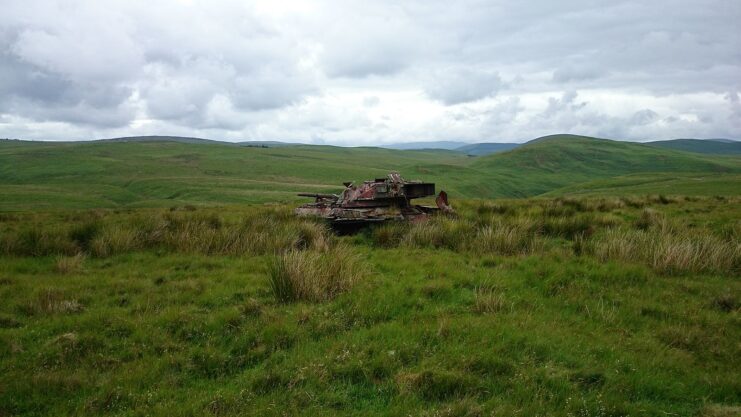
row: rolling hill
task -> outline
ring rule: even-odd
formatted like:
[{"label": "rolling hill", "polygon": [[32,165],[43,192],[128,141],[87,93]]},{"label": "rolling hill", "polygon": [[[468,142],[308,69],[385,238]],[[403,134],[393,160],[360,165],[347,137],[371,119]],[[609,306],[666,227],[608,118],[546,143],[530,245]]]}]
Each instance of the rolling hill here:
[{"label": "rolling hill", "polygon": [[521,145],[516,143],[478,143],[474,144],[466,145],[455,149],[456,151],[465,153],[468,155],[479,156],[511,150]]},{"label": "rolling hill", "polygon": [[741,154],[741,142],[724,139],[677,139],[661,141],[647,142],[646,145],[676,150],[699,153],[728,155],[733,154]]},{"label": "rolling hill", "polygon": [[[478,158],[471,164],[471,168],[490,175],[494,184],[505,195],[525,197],[553,191],[560,188],[598,179],[641,173],[702,173],[725,174],[738,173],[741,168],[741,159],[702,155],[652,147],[647,145],[572,135],[554,135],[536,139],[511,151]],[[682,186],[678,186],[676,193],[682,193]]]},{"label": "rolling hill", "polygon": [[458,152],[435,150],[402,151],[378,148],[347,148],[327,146],[303,145],[270,148],[238,146],[216,142],[185,143],[154,138],[148,140],[51,143],[45,142],[0,141],[0,210],[112,207],[169,206],[181,204],[226,204],[301,201],[295,194],[301,191],[335,192],[345,180],[361,181],[395,170],[408,178],[433,181],[456,198],[530,197],[548,193],[604,193],[610,179],[619,182],[619,193],[645,193],[648,188],[629,180],[642,176],[644,184],[651,179],[669,178],[672,186],[661,192],[699,194],[740,193],[741,157],[695,154],[639,144],[568,135],[557,135],[536,140],[509,151],[478,157],[470,157]]},{"label": "rolling hill", "polygon": [[218,143],[189,143],[153,140],[149,141],[108,141],[65,143],[0,141],[0,193],[5,196],[0,203],[0,209],[21,209],[31,206],[43,208],[88,207],[157,206],[197,203],[219,204],[297,200],[296,193],[302,191],[336,191],[344,180],[360,180],[378,175],[385,175],[389,170],[396,169],[413,174],[416,166],[431,164],[457,166],[465,162],[466,156],[451,152],[399,151],[376,148],[345,148],[326,146],[296,146],[272,148],[236,146]]},{"label": "rolling hill", "polygon": [[223,141],[192,137],[172,136],[156,135],[150,136],[119,137],[107,139],[98,139],[97,142],[171,142],[191,144],[212,144],[216,143],[227,144],[234,144],[232,143]]},{"label": "rolling hill", "polygon": [[409,142],[397,143],[386,145],[381,145],[380,147],[399,150],[421,150],[434,149],[455,150],[461,147],[469,145],[465,142],[455,141],[423,141],[419,142]]}]

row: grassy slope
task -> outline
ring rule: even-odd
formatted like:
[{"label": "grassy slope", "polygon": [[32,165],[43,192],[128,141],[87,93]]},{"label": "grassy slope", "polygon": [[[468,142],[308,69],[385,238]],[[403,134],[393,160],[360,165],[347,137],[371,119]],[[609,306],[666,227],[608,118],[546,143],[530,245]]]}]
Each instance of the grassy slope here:
[{"label": "grassy slope", "polygon": [[[670,233],[675,263],[689,258],[680,251],[696,246],[739,248],[739,199],[642,199],[630,198],[591,202],[535,199],[491,202],[457,202],[461,217],[410,234],[424,244],[402,245],[367,235],[339,238],[367,261],[371,274],[356,287],[331,302],[279,304],[270,292],[267,253],[234,253],[235,240],[268,244],[283,238],[280,225],[290,221],[291,204],[266,217],[259,207],[200,208],[193,212],[156,209],[0,213],[0,217],[0,315],[0,415],[559,415],[696,415],[714,409],[732,416],[741,400],[739,384],[739,269],[683,269],[668,273],[647,260],[597,256],[585,250],[616,228],[643,236],[642,217],[650,219],[649,234]],[[73,144],[0,143],[0,210],[77,207],[168,206],[186,203],[217,204],[290,200],[298,190],[332,191],[344,179],[360,180],[398,168],[408,177],[435,180],[455,196],[528,196],[544,193],[596,193],[739,194],[739,160],[669,151],[638,145],[562,137],[537,142],[505,154],[472,159],[448,152],[412,152],[324,147],[246,148],[216,144],[140,143],[95,143]],[[516,230],[529,218],[535,231],[500,235],[506,248],[535,233],[543,248],[510,252],[492,247],[484,252],[445,242],[453,234],[478,242],[481,231]],[[89,248],[79,266],[59,268],[71,258],[25,254],[23,248],[58,244],[47,233]],[[160,229],[181,227],[180,239],[168,244],[126,247],[127,239],[161,238]],[[96,232],[113,235],[108,244],[124,248],[109,254],[93,253]],[[240,226],[268,219],[262,234],[240,233]],[[488,311],[477,308],[483,288]],[[126,227],[142,231],[126,235]]]},{"label": "grassy slope", "polygon": [[[328,192],[338,191],[345,180],[361,180],[398,170],[407,178],[433,181],[456,198],[529,197],[590,181],[637,173],[676,173],[669,193],[708,194],[708,188],[696,186],[696,182],[687,173],[709,175],[741,173],[741,158],[699,155],[635,144],[563,135],[536,141],[509,152],[475,158],[448,151],[402,151],[374,148],[343,148],[324,146],[295,146],[275,148],[244,147],[222,144],[191,144],[168,142],[31,143],[27,142],[0,142],[0,191],[5,197],[0,203],[0,210],[18,210],[30,208],[73,208],[137,206],[170,206],[178,204],[221,204],[296,201],[295,192],[306,191]],[[714,176],[713,192],[737,194],[738,178],[732,175]],[[621,187],[621,193],[644,192],[646,187]]]},{"label": "grassy slope", "polygon": [[468,155],[472,155],[479,156],[491,154],[499,152],[507,151],[515,148],[522,145],[515,143],[477,143],[463,146],[455,149],[456,151],[464,153]]},{"label": "grassy slope", "polygon": [[[501,189],[505,195],[522,196],[537,195],[585,182],[636,173],[652,176],[656,173],[669,173],[676,174],[695,173],[718,174],[739,173],[741,169],[741,161],[737,158],[722,158],[654,148],[644,145],[569,135],[557,135],[539,139],[512,151],[479,158],[471,166],[477,170],[490,173],[497,187]],[[687,192],[684,189],[685,182],[679,182],[673,193]],[[632,193],[630,189],[623,189],[620,193]],[[687,185],[691,185],[692,181],[686,181]]]},{"label": "grassy slope", "polygon": [[585,182],[560,188],[542,195],[547,196],[599,195],[603,196],[618,195],[640,195],[659,194],[670,195],[674,194],[697,195],[714,195],[718,196],[731,195],[738,195],[741,191],[741,174],[733,173],[713,173],[700,172],[696,173],[639,173]]},{"label": "grassy slope", "polygon": [[716,140],[682,139],[648,142],[646,145],[657,147],[697,153],[716,154],[726,155],[733,154],[741,154],[741,142],[727,142]]},{"label": "grassy slope", "polygon": [[0,191],[7,196],[0,206],[6,209],[24,208],[28,206],[53,208],[66,207],[113,207],[121,205],[158,206],[188,203],[235,203],[295,200],[295,193],[301,191],[336,191],[344,180],[362,180],[374,175],[385,175],[389,170],[396,169],[414,175],[416,166],[433,163],[443,167],[465,163],[465,157],[448,152],[398,151],[374,148],[353,149],[323,146],[304,146],[276,148],[242,147],[217,144],[185,144],[168,142],[51,144],[47,143],[10,143],[0,143]]},{"label": "grassy slope", "polygon": [[[271,218],[279,225],[292,219],[281,214],[256,213],[257,207],[170,212],[165,209],[139,209],[132,212],[106,211],[6,214],[0,228],[27,228],[85,230],[90,221],[135,227],[145,220],[182,227],[188,238],[181,250],[171,247],[126,250],[108,257],[87,256],[77,267],[59,271],[59,258],[0,255],[0,368],[0,415],[258,415],[407,415],[454,416],[500,415],[599,416],[609,415],[692,416],[716,406],[733,416],[741,399],[739,380],[739,281],[732,271],[662,273],[642,261],[601,260],[578,249],[585,241],[565,238],[555,226],[568,226],[570,219],[598,219],[590,241],[616,227],[636,230],[644,206],[676,223],[677,243],[684,247],[683,232],[717,237],[716,244],[727,245],[738,236],[739,200],[695,199],[670,202],[613,198],[595,202],[532,200],[475,203],[461,208],[461,218],[439,225],[488,224],[518,225],[525,218],[550,222],[551,228],[538,227],[543,249],[506,255],[493,248],[484,254],[458,246],[443,249],[418,232],[419,244],[387,248],[388,241],[362,235],[340,239],[366,260],[371,273],[352,290],[327,303],[277,303],[270,290],[268,275],[269,255],[204,253],[191,244],[210,242],[212,227],[225,232],[244,222]],[[658,233],[664,224],[658,220],[647,233]],[[206,219],[207,224],[196,228],[192,222]],[[477,294],[483,289],[483,311]]]}]

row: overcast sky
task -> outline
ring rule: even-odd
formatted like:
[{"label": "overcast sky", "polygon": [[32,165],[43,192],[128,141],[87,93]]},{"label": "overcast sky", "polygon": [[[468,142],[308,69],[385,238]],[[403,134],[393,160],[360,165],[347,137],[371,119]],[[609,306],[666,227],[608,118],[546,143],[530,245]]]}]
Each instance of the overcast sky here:
[{"label": "overcast sky", "polygon": [[524,141],[543,135],[562,132],[641,141],[684,137],[741,139],[741,0],[713,0],[591,1],[583,0],[491,1],[219,1],[151,0],[145,1],[3,0],[0,15],[0,137],[57,140],[76,140],[150,134],[193,136],[224,140],[275,140],[352,145],[438,140],[489,142]]}]

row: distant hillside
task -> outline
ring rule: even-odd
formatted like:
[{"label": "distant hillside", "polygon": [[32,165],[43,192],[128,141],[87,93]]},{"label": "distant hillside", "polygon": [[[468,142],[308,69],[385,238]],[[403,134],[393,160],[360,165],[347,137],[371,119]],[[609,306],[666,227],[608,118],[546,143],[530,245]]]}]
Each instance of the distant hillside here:
[{"label": "distant hillside", "polygon": [[390,149],[405,150],[437,149],[456,150],[456,149],[470,144],[465,142],[453,141],[425,141],[423,142],[409,142],[384,145],[380,145],[379,147]]},{"label": "distant hillside", "polygon": [[277,147],[301,145],[298,143],[276,141],[250,141],[232,142],[209,139],[191,137],[169,136],[160,136],[154,135],[152,136],[143,136],[123,137],[107,139],[99,139],[95,142],[172,142],[188,144],[213,144],[217,143],[221,144],[254,147]]},{"label": "distant hillside", "polygon": [[727,159],[698,154],[696,155],[640,144],[572,135],[552,135],[534,140],[509,152],[491,155],[477,158],[470,167],[493,176],[490,184],[479,184],[480,192],[485,195],[495,191],[491,188],[498,187],[503,194],[520,196],[537,195],[567,186],[598,179],[638,173],[682,172],[729,173],[741,173],[741,158]]},{"label": "distant hillside", "polygon": [[398,150],[367,147],[355,148],[309,145],[271,147],[247,146],[188,138],[156,137],[86,142],[55,142],[0,141],[0,210],[112,207],[143,207],[200,204],[208,205],[306,201],[296,196],[298,192],[338,192],[343,181],[359,181],[384,175],[393,170],[398,171],[406,178],[430,181],[448,192],[452,199],[469,198],[527,197],[545,194],[614,193],[622,194],[656,192],[671,194],[741,194],[741,157],[695,154],[648,145],[568,135],[557,135],[538,139],[508,151],[473,158],[460,152],[440,150]]},{"label": "distant hillside", "polygon": [[517,143],[477,143],[463,146],[455,149],[457,151],[465,153],[468,155],[479,156],[491,154],[499,152],[507,151],[515,148],[521,145]]},{"label": "distant hillside", "polygon": [[671,140],[647,142],[646,145],[664,148],[698,153],[727,155],[732,154],[741,154],[741,142],[734,141],[726,139],[678,139]]},{"label": "distant hillside", "polygon": [[95,142],[173,142],[189,144],[212,144],[216,143],[227,144],[234,144],[229,142],[201,138],[173,136],[160,136],[154,135],[152,136],[144,136],[124,137],[105,139],[99,139]]},{"label": "distant hillside", "polygon": [[254,147],[276,147],[295,146],[302,145],[298,143],[275,141],[241,141],[236,143],[241,146]]},{"label": "distant hillside", "polygon": [[[0,210],[21,210],[31,207],[39,209],[139,206],[145,207],[190,204],[239,204],[306,200],[295,195],[299,192],[341,192],[343,181],[358,181],[385,175],[392,170],[398,170],[408,178],[440,180],[442,175],[430,174],[422,167],[439,165],[463,170],[468,158],[461,153],[433,151],[404,151],[376,148],[350,148],[310,145],[262,148],[207,141],[203,143],[185,143],[181,141],[139,140],[64,142],[0,141]],[[457,193],[452,179],[447,189]]]},{"label": "distant hillside", "polygon": [[738,195],[741,189],[741,174],[735,173],[690,173],[675,172],[671,173],[639,173],[595,180],[571,185],[551,191],[542,195],[546,197],[571,195],[569,196],[596,195],[603,196],[616,195],[628,195],[633,194],[644,195],[659,194],[670,195],[674,194],[695,195]]}]

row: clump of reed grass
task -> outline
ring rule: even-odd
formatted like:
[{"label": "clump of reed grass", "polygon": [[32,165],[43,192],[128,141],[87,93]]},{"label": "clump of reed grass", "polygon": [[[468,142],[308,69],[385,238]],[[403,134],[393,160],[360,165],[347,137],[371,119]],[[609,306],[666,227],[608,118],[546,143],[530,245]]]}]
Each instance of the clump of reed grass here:
[{"label": "clump of reed grass", "polygon": [[474,298],[473,311],[480,314],[489,314],[496,313],[502,310],[506,307],[506,301],[504,295],[492,288],[484,287],[477,287],[474,292]]},{"label": "clump of reed grass", "polygon": [[534,225],[531,223],[522,221],[515,223],[506,223],[502,222],[492,225],[487,225],[479,229],[469,244],[470,248],[480,253],[493,253],[507,255],[526,254],[535,252],[542,247],[542,242],[537,236]]},{"label": "clump of reed grass", "polygon": [[650,229],[652,227],[659,227],[666,228],[666,220],[664,216],[660,213],[653,209],[649,208],[644,208],[641,212],[638,218],[634,221],[634,225],[637,229],[646,230]]},{"label": "clump of reed grass", "polygon": [[419,372],[401,372],[395,377],[399,391],[403,393],[414,393],[420,396],[423,400],[438,402],[469,396],[478,392],[480,383],[478,377],[467,374],[461,371],[455,371],[431,369],[425,369]]},{"label": "clump of reed grass", "polygon": [[571,239],[575,236],[580,235],[591,235],[594,231],[596,223],[595,216],[590,213],[586,214],[579,214],[564,216],[548,216],[542,220],[542,225],[540,229],[543,235],[547,236],[560,237]]},{"label": "clump of reed grass", "polygon": [[295,230],[297,237],[296,242],[292,245],[301,249],[306,249],[327,250],[331,244],[331,234],[326,224],[307,221],[302,221],[297,224]]},{"label": "clump of reed grass", "polygon": [[618,209],[625,208],[625,202],[618,198],[602,198],[594,202],[596,210],[602,212],[609,212]]},{"label": "clump of reed grass", "polygon": [[67,299],[62,292],[52,289],[46,289],[38,294],[35,300],[30,302],[25,309],[26,312],[32,314],[40,313],[55,314],[62,314],[77,313],[84,310],[84,306],[75,299]]},{"label": "clump of reed grass", "polygon": [[467,242],[475,232],[473,224],[465,219],[441,216],[437,216],[427,221],[412,225],[402,240],[402,245],[410,247],[422,247],[445,248],[453,250],[458,250],[464,248]]},{"label": "clump of reed grass", "polygon": [[714,308],[720,311],[728,313],[737,310],[741,308],[741,304],[733,294],[727,293],[728,294],[723,294],[713,298],[710,305]]},{"label": "clump of reed grass", "polygon": [[391,221],[374,228],[371,233],[371,238],[375,246],[377,246],[386,248],[397,247],[402,243],[410,228],[408,224],[401,222],[397,222]]},{"label": "clump of reed grass", "polygon": [[741,247],[738,243],[725,241],[707,233],[677,234],[656,230],[647,231],[639,230],[613,229],[606,232],[589,242],[587,250],[602,260],[619,260],[631,262],[643,262],[660,272],[671,273],[694,272],[738,273],[741,266]]},{"label": "clump of reed grass", "polygon": [[648,203],[645,198],[642,198],[634,196],[627,196],[625,197],[621,197],[620,200],[627,206],[633,208],[641,208],[645,207]]},{"label": "clump of reed grass", "polygon": [[113,225],[102,230],[90,243],[90,254],[97,257],[105,257],[120,253],[124,253],[141,247],[140,233],[133,229],[124,227],[120,225]]},{"label": "clump of reed grass", "polygon": [[67,274],[75,272],[79,272],[82,268],[83,263],[85,258],[85,254],[79,253],[73,256],[58,256],[55,261],[54,266],[54,271],[61,274]]},{"label": "clump of reed grass", "polygon": [[100,223],[98,220],[103,215],[93,210],[90,214],[92,220],[85,219],[82,223],[72,225],[69,231],[69,239],[78,247],[80,251],[88,251],[92,242],[100,231]]},{"label": "clump of reed grass", "polygon": [[493,202],[484,201],[479,204],[476,210],[479,216],[497,214],[501,215],[510,213],[514,210],[512,206]]},{"label": "clump of reed grass", "polygon": [[366,275],[366,268],[360,257],[353,252],[349,246],[340,244],[323,251],[309,250],[289,250],[276,257],[269,266],[269,278],[272,291],[278,301],[283,302],[305,301],[316,302],[327,301],[348,290],[356,283]]},{"label": "clump of reed grass", "polygon": [[676,202],[680,201],[677,198],[673,197],[666,196],[662,194],[658,194],[660,195],[654,195],[647,197],[647,199],[650,203],[667,205],[666,204],[678,203]]},{"label": "clump of reed grass", "polygon": [[270,215],[255,215],[246,217],[239,222],[228,222],[215,214],[209,214],[185,212],[168,212],[163,215],[132,222],[126,225],[113,225],[103,228],[90,244],[90,254],[103,257],[128,251],[158,248],[179,252],[227,255],[266,254],[278,252],[293,248],[304,249],[326,249],[331,243],[331,234],[325,225],[304,220],[290,219],[279,220]]},{"label": "clump of reed grass", "polygon": [[73,255],[79,252],[77,245],[71,241],[65,228],[56,225],[48,227],[43,227],[37,224],[33,224],[29,227],[25,227],[14,231],[5,231],[0,238],[0,249],[6,254],[25,256]]}]

